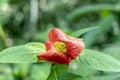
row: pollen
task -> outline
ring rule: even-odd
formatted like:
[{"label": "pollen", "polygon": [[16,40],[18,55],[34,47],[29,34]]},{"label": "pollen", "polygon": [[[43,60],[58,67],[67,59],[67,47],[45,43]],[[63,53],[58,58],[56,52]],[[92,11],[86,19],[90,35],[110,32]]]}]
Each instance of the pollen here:
[{"label": "pollen", "polygon": [[65,53],[66,51],[66,44],[62,42],[55,42],[54,44],[56,51]]}]

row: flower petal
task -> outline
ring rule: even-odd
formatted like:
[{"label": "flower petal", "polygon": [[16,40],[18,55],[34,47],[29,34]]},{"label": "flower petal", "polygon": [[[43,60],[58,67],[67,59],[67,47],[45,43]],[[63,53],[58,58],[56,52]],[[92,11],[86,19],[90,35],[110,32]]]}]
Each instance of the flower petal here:
[{"label": "flower petal", "polygon": [[[49,33],[49,40],[45,42],[46,50],[46,52],[40,54],[39,53],[37,57],[39,58],[37,59],[44,60],[51,62],[62,64],[69,64],[69,63],[71,60],[76,58],[81,52],[84,47],[84,43],[81,39],[77,39],[69,36],[65,34],[65,33],[60,30],[56,28],[53,28]],[[64,42],[65,46],[65,50],[66,50],[64,53],[62,52],[61,51],[62,48],[59,46],[62,46],[54,43],[62,43],[60,42]],[[56,50],[56,48],[60,48],[60,50]]]},{"label": "flower petal", "polygon": [[56,52],[51,49],[51,50],[48,51],[44,53],[40,54],[38,54],[38,58],[41,60],[45,60],[51,62],[62,64],[68,64],[70,62],[65,54],[58,52]]},{"label": "flower petal", "polygon": [[53,28],[49,33],[49,40],[53,43],[57,41],[66,42],[67,40],[66,34],[59,29],[55,28]]},{"label": "flower petal", "polygon": [[[72,59],[74,59],[80,54],[84,47],[84,44],[82,40],[73,38],[69,38],[69,40],[66,44],[67,51],[66,55]],[[71,39],[71,40],[70,41],[70,39]]]},{"label": "flower petal", "polygon": [[54,47],[52,42],[48,40],[48,41],[45,42],[46,50],[47,51],[53,47]]}]

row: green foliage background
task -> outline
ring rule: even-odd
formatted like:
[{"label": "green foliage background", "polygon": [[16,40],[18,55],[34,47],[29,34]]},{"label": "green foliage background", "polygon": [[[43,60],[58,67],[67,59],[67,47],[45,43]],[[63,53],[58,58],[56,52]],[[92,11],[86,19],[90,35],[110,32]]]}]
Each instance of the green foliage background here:
[{"label": "green foliage background", "polygon": [[[119,60],[120,60],[120,0],[23,0],[0,0],[0,52],[4,49],[9,47],[14,46],[25,44],[29,42],[44,42],[47,40],[47,36],[50,29],[56,27],[61,29],[67,33],[67,34],[71,34],[73,32],[78,30],[78,31],[84,28],[97,27],[99,27],[80,36],[76,33],[71,35],[74,35],[81,38],[85,41],[86,48],[88,48],[100,51],[112,56],[113,57]],[[36,63],[32,64],[0,64],[0,80],[46,80],[50,72],[50,63]],[[76,78],[72,79],[73,80],[119,80],[120,78],[120,73],[116,73],[100,71],[92,70],[88,68],[82,68],[82,65],[77,65],[83,70],[76,69],[78,70],[74,70],[73,66],[70,67],[70,70],[74,71],[77,75],[73,76],[74,75],[71,76]],[[71,80],[71,78],[67,78],[73,73],[69,74],[68,75],[66,71],[63,75],[62,72],[58,71],[59,73],[58,78],[59,76],[61,77],[57,80]],[[50,77],[48,80],[54,80],[56,79]],[[57,68],[63,69],[59,64]],[[71,65],[76,65],[75,63],[71,63]],[[81,76],[85,76],[82,79]],[[4,77],[7,76],[9,77]]]}]

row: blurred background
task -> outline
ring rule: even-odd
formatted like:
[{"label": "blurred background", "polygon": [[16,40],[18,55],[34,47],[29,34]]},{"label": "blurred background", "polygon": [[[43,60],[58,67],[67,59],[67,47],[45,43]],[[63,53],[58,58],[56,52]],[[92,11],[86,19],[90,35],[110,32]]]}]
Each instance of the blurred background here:
[{"label": "blurred background", "polygon": [[[68,34],[70,34],[75,31],[86,28],[91,27],[101,27],[94,30],[88,32],[81,36],[79,37],[82,38],[85,42],[86,48],[88,48],[101,51],[106,53],[120,60],[120,0],[0,0],[0,51],[8,47],[20,45],[30,42],[44,42],[47,40],[47,36],[50,29],[56,27],[61,29],[67,33]],[[49,70],[48,68],[49,64],[42,63],[40,64],[0,64],[0,80],[39,80],[41,76],[45,76],[47,70]],[[41,64],[45,69],[45,73],[40,72],[40,68]],[[46,79],[44,77],[40,80],[44,80]],[[7,76],[9,77],[4,77]]]}]

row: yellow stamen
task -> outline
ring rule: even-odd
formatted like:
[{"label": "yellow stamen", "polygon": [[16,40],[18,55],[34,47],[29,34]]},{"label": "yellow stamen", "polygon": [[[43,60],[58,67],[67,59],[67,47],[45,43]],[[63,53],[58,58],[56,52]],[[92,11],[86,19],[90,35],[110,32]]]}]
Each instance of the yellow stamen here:
[{"label": "yellow stamen", "polygon": [[61,42],[55,42],[54,44],[56,51],[60,52],[64,52],[62,53],[66,52],[66,47],[65,43]]}]

